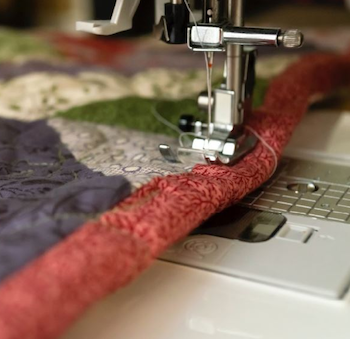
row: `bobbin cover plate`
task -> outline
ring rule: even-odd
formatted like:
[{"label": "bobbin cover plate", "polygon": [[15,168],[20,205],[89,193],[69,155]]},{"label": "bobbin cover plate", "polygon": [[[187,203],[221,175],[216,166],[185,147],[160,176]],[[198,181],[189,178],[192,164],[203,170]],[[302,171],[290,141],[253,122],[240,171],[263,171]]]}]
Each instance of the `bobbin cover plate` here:
[{"label": "bobbin cover plate", "polygon": [[[347,243],[350,236],[349,225],[320,220],[313,220],[311,227],[308,218],[295,215],[286,214],[287,221],[275,236],[264,242],[254,243],[237,240],[227,239],[222,231],[222,226],[215,224],[218,230],[219,237],[212,232],[200,231],[177,244],[162,255],[161,259],[171,262],[257,282],[331,299],[342,299],[350,284],[350,248]],[[226,224],[229,229],[235,225]]]}]

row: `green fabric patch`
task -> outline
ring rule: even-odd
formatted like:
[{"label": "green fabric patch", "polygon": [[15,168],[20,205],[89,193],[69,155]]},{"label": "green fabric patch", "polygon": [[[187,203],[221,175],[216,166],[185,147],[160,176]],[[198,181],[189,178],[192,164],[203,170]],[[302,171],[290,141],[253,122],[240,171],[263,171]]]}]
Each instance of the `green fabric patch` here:
[{"label": "green fabric patch", "polygon": [[[126,97],[120,99],[97,102],[78,107],[75,107],[63,112],[59,112],[56,116],[77,121],[86,121],[101,124],[122,126],[130,129],[134,129],[148,132],[173,136],[178,136],[177,132],[167,126],[155,117],[154,110],[170,123],[177,126],[180,117],[184,114],[188,114],[193,115],[197,120],[205,121],[206,117],[206,113],[198,111],[196,99],[184,99],[175,101],[167,100],[160,100],[137,97]],[[256,85],[253,103],[254,107],[261,106],[269,82],[265,80],[258,80]]]},{"label": "green fabric patch", "polygon": [[20,56],[23,57],[23,56],[44,57],[56,57],[60,54],[51,46],[44,41],[42,41],[38,38],[22,31],[18,31],[10,29],[0,28],[0,62],[5,61],[10,61]]},{"label": "green fabric patch", "polygon": [[117,100],[103,101],[89,104],[79,107],[75,107],[67,111],[58,113],[56,116],[79,121],[85,121],[102,124],[123,126],[124,127],[153,133],[170,135],[174,136],[178,135],[175,131],[165,125],[156,118],[153,112],[155,110],[166,120],[177,127],[180,116],[184,114],[190,114],[199,119],[204,119],[204,114],[199,112],[197,106],[196,101],[192,99],[186,99],[175,101],[164,100],[158,101],[151,99],[136,97],[127,97]]}]

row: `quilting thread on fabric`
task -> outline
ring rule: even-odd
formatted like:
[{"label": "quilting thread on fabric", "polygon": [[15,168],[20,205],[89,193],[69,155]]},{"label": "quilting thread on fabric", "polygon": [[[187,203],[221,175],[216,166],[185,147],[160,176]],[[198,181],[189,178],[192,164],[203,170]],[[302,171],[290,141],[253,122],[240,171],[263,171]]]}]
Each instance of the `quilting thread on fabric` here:
[{"label": "quilting thread on fabric", "polygon": [[[0,287],[0,339],[49,339],[57,337],[93,303],[128,283],[151,263],[166,248],[184,236],[213,214],[236,202],[246,194],[267,180],[275,164],[273,155],[262,143],[258,143],[257,147],[233,167],[196,165],[191,173],[156,178],[129,197],[115,209],[105,214],[96,222],[88,223],[65,240],[3,283]],[[293,131],[307,109],[310,97],[316,93],[331,93],[337,88],[350,84],[350,56],[320,55],[312,55],[301,59],[270,84],[263,106],[252,114],[248,123],[275,151],[279,158]]]}]

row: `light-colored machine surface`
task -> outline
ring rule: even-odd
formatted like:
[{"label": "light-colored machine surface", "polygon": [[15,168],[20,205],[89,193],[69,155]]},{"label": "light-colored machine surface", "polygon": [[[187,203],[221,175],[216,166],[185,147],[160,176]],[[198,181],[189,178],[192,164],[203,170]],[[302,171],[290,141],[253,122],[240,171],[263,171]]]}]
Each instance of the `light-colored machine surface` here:
[{"label": "light-colored machine surface", "polygon": [[[94,306],[62,339],[111,339],[116,338],[145,339],[203,339],[207,338],[224,339],[282,339],[332,339],[350,338],[350,157],[348,129],[350,125],[350,112],[335,112],[315,111],[302,122],[286,152],[278,171],[267,183],[247,197],[241,204],[225,211],[203,225],[191,235],[171,248],[148,270],[131,285]],[[232,111],[226,116],[235,120],[240,100],[233,102],[242,89],[243,80],[238,76],[240,87],[230,87],[227,75],[226,86],[214,93],[214,117],[209,136],[205,136],[208,131],[199,131],[194,141],[203,140],[207,146],[216,137],[217,109],[224,101]],[[189,31],[190,43],[197,44],[195,48],[202,49],[201,42],[206,41],[206,34],[226,37],[225,28],[208,23],[199,26],[199,31],[192,25]],[[227,137],[220,150],[188,148],[187,152],[193,160],[193,153],[200,154],[196,159],[219,161],[226,158]],[[241,54],[242,48],[241,44],[228,47],[228,64],[231,52]],[[243,29],[239,34],[246,39],[256,38],[255,32]],[[282,39],[280,30],[267,35],[277,44]],[[309,131],[318,120],[319,133],[314,133],[312,143],[309,139]],[[231,120],[225,122],[226,128],[242,125]],[[80,28],[93,31],[97,27],[80,24]],[[181,157],[181,153],[168,153],[169,159]],[[300,37],[298,32],[294,32],[291,40],[295,43]],[[230,164],[237,150],[231,147]],[[238,34],[236,28],[229,28],[230,35]],[[239,6],[240,1],[221,1]],[[266,31],[262,30],[261,40],[267,39]],[[171,1],[172,6],[183,1]],[[218,50],[218,40],[212,40]],[[241,68],[235,64],[225,68],[235,67]],[[329,131],[330,122],[334,128]],[[107,32],[112,28],[107,24]],[[247,59],[239,57],[240,62]]]}]

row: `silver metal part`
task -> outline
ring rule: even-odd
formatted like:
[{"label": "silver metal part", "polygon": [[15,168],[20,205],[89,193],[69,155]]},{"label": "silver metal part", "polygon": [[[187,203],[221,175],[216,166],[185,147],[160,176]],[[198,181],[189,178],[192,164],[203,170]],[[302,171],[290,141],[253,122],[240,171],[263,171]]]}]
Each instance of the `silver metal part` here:
[{"label": "silver metal part", "polygon": [[293,192],[298,194],[301,193],[312,193],[318,191],[318,186],[312,182],[304,182],[298,181],[300,182],[294,182],[290,184],[288,184],[287,189]]},{"label": "silver metal part", "polygon": [[304,38],[302,33],[298,30],[288,30],[279,35],[279,41],[284,47],[289,48],[298,48],[302,46]]},{"label": "silver metal part", "polygon": [[280,29],[257,28],[251,27],[230,27],[230,26],[223,29],[223,38],[224,42],[228,44],[251,45],[258,46],[265,45],[278,46],[278,41],[280,32]]},{"label": "silver metal part", "polygon": [[[198,97],[197,102],[198,106],[201,110],[206,111],[208,110],[209,103],[208,92],[201,92]],[[211,104],[213,110],[214,107],[214,97],[212,93],[211,100]]]},{"label": "silver metal part", "polygon": [[[233,129],[234,125],[240,124],[239,117],[232,115],[232,109],[235,105],[235,100],[237,100],[235,91],[231,90],[221,89],[216,89],[214,93],[215,93],[214,106],[215,113],[214,124],[216,130],[218,129],[227,133],[230,133]],[[237,118],[234,121],[233,118]]]},{"label": "silver metal part", "polygon": [[159,23],[154,26],[153,31],[153,35],[156,39],[161,40],[164,35],[164,37],[165,41],[168,42],[170,41],[169,32],[168,33],[167,22],[165,16],[162,16],[160,19]]},{"label": "silver metal part", "polygon": [[189,165],[202,164],[208,164],[227,165],[235,163],[255,147],[258,138],[251,134],[242,134],[238,137],[224,139],[225,133],[220,134],[216,133],[213,133],[210,139],[200,136],[194,136],[189,145],[185,145],[177,148],[177,152],[173,151],[168,145],[160,145],[159,150],[166,160],[172,162],[176,162],[180,161]]},{"label": "silver metal part", "polygon": [[266,28],[244,27],[243,8],[244,0],[203,0],[203,22],[189,27],[188,32],[188,47],[194,51],[209,52],[226,52],[225,83],[221,88],[214,90],[210,101],[207,93],[201,93],[198,98],[199,109],[206,110],[211,106],[213,113],[213,118],[208,124],[194,123],[194,133],[198,136],[193,139],[191,144],[179,147],[177,155],[180,161],[189,162],[231,164],[255,147],[257,138],[244,132],[244,124],[245,116],[249,111],[249,103],[253,89],[247,87],[252,85],[251,68],[254,63],[251,54],[244,51],[243,46],[282,46],[290,48],[299,48],[303,41],[302,34],[297,30],[291,30],[284,32],[275,28]]},{"label": "silver metal part", "polygon": [[303,42],[303,36],[301,32],[297,30],[290,30],[283,32],[277,28],[238,27],[230,25],[218,26],[201,24],[199,25],[190,27],[189,32],[189,46],[192,50],[199,51],[226,51],[229,45],[252,46],[282,46],[288,48],[300,48]]},{"label": "silver metal part", "polygon": [[241,203],[251,207],[272,211],[288,213],[307,216],[319,219],[324,219],[342,222],[350,224],[350,189],[349,174],[350,168],[345,166],[335,165],[303,160],[291,159],[286,158],[282,162],[279,169],[274,176],[259,189],[249,194]]},{"label": "silver metal part", "polygon": [[225,47],[223,39],[223,29],[217,26],[197,25],[198,26],[193,26],[188,29],[188,47],[194,51],[207,51],[220,52],[225,51]]},{"label": "silver metal part", "polygon": [[159,149],[161,154],[168,162],[175,163],[179,162],[179,161],[176,155],[169,146],[165,144],[161,144],[160,146],[159,144]]},{"label": "silver metal part", "polygon": [[[243,123],[243,107],[242,82],[243,60],[243,46],[238,44],[234,46],[232,44],[228,44],[226,59],[226,90],[235,92],[236,100],[235,106],[231,108],[232,110],[233,121],[239,121],[239,124]],[[243,11],[243,0],[228,0],[228,19],[229,23],[233,26],[244,26]]]},{"label": "silver metal part", "polygon": [[[297,30],[291,30],[283,32],[278,28],[267,28],[245,27],[243,15],[244,0],[229,0],[225,1],[209,0],[203,0],[203,22],[188,28],[188,47],[194,51],[211,52],[226,52],[225,83],[220,89],[215,89],[210,102],[207,94],[201,93],[198,99],[198,104],[201,109],[206,110],[211,106],[213,113],[213,117],[208,126],[210,129],[209,136],[203,137],[208,134],[207,129],[196,128],[195,132],[198,136],[189,147],[188,151],[182,147],[180,159],[188,159],[192,156],[197,162],[199,153],[201,162],[226,164],[232,164],[244,154],[253,149],[257,141],[255,137],[246,135],[244,131],[245,115],[249,114],[249,109],[252,91],[254,73],[251,69],[254,64],[251,53],[245,52],[243,46],[281,46],[289,48],[295,48],[300,47],[303,41],[303,35]],[[224,15],[226,20],[219,20]],[[220,7],[218,3],[226,5]]]}]

